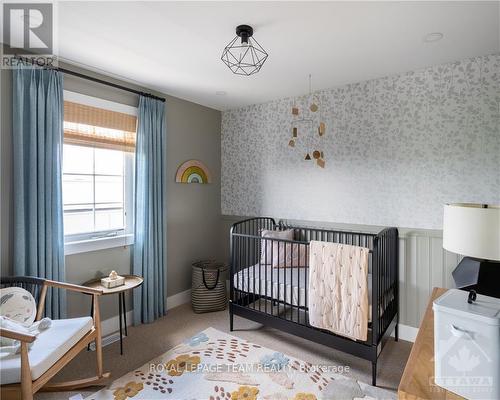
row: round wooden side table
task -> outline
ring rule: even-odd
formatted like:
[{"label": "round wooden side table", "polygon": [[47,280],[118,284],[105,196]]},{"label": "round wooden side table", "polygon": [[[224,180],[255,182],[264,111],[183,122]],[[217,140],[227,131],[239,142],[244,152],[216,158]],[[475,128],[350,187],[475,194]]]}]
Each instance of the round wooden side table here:
[{"label": "round wooden side table", "polygon": [[[84,286],[97,289],[102,290],[103,294],[101,295],[107,295],[118,294],[119,316],[120,345],[120,354],[123,355],[123,327],[124,327],[125,336],[128,336],[126,317],[125,294],[126,292],[138,287],[143,284],[143,278],[135,275],[122,275],[125,279],[124,284],[113,288],[107,288],[102,286],[100,278],[90,280],[82,284]],[[93,316],[93,303],[92,301],[91,310]],[[122,317],[123,319],[123,325],[122,324]]]}]

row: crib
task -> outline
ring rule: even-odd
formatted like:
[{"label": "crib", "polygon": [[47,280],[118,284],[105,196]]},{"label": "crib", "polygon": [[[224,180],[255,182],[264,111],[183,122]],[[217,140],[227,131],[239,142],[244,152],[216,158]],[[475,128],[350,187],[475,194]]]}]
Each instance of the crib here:
[{"label": "crib", "polygon": [[[293,226],[282,221],[277,224],[273,218],[259,217],[244,220],[233,224],[230,233],[231,266],[230,271],[230,331],[234,328],[234,314],[283,331],[342,351],[372,362],[372,385],[376,386],[377,360],[392,331],[398,341],[398,230],[394,228],[385,228],[376,234],[350,231],[331,230],[302,226]],[[360,246],[369,248],[369,301],[371,313],[367,341],[357,341],[311,326],[308,320],[307,267],[275,268],[265,262],[261,264],[261,251],[266,250],[274,245],[289,243],[298,245],[288,247],[293,251],[305,251],[308,258],[309,240],[325,241]],[[284,230],[293,228],[294,240],[267,238],[261,236],[262,230]]]}]

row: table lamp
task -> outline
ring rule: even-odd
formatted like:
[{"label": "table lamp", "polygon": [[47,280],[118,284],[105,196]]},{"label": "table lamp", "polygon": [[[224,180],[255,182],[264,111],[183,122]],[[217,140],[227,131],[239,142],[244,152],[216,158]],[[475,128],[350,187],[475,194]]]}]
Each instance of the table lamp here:
[{"label": "table lamp", "polygon": [[500,298],[500,206],[480,204],[449,204],[444,206],[443,235],[443,249],[465,256],[452,273],[457,288],[468,290],[474,290],[478,293],[494,297]]}]

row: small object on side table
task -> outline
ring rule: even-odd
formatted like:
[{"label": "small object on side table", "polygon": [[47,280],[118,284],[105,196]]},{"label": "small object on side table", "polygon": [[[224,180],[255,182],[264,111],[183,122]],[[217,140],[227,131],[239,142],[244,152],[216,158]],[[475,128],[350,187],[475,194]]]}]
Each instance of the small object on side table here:
[{"label": "small object on side table", "polygon": [[112,270],[108,277],[104,278],[101,278],[101,283],[103,287],[110,289],[110,288],[114,288],[125,284],[125,278],[117,274],[116,271]]},{"label": "small object on side table", "polygon": [[[123,275],[124,283],[120,286],[109,288],[103,286],[99,278],[88,281],[83,284],[83,286],[102,290],[102,295],[118,294],[119,314],[120,349],[120,354],[123,355],[123,330],[126,337],[128,334],[127,329],[125,295],[125,292],[139,287],[143,282],[143,278],[135,275]],[[90,307],[93,315],[93,303]],[[121,324],[123,319],[123,325]]]}]

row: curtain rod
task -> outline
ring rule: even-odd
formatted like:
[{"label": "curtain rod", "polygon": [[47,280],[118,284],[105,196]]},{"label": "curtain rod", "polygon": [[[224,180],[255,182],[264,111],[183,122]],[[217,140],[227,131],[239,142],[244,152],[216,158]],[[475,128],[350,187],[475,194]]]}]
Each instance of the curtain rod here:
[{"label": "curtain rod", "polygon": [[97,78],[92,77],[88,75],[63,68],[44,65],[39,64],[37,61],[33,61],[29,59],[18,56],[14,56],[23,63],[27,62],[32,65],[36,65],[43,68],[55,70],[65,74],[74,76],[83,79],[108,86],[125,91],[151,98],[164,102],[165,102],[165,98],[159,97],[154,95],[150,93],[143,92],[124,86],[110,82]]}]

